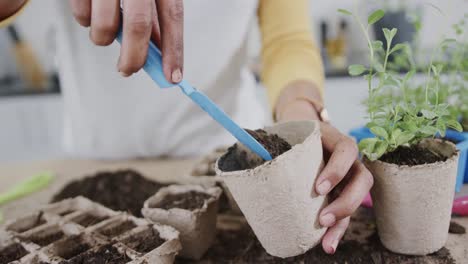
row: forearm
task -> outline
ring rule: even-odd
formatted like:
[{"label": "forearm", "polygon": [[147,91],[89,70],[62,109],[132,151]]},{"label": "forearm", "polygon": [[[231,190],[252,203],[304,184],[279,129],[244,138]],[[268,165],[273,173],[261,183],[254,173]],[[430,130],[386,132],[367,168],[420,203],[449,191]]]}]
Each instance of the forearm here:
[{"label": "forearm", "polygon": [[5,19],[11,16],[17,12],[23,6],[27,0],[0,0],[0,22]]},{"label": "forearm", "polygon": [[[285,0],[261,0],[259,10],[259,19],[262,36],[262,80],[267,89],[270,104],[274,112],[277,107],[278,101],[283,95],[283,90],[288,89],[292,89],[293,83],[301,83],[303,88],[293,88],[301,91],[302,96],[313,96],[319,98],[323,92],[323,86],[324,76],[322,63],[319,51],[313,40],[310,25],[309,9],[307,0],[283,1]],[[302,92],[309,89],[311,92]],[[287,95],[294,92],[286,92]]]}]

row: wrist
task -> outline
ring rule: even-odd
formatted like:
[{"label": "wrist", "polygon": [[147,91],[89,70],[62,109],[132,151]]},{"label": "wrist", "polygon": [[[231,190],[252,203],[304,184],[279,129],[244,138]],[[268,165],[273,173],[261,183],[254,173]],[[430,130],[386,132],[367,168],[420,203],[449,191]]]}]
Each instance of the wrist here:
[{"label": "wrist", "polygon": [[274,115],[275,121],[309,120],[313,120],[328,121],[328,117],[326,111],[323,106],[321,94],[317,88],[313,83],[305,81],[296,81],[285,87],[279,97],[274,109]]},{"label": "wrist", "polygon": [[26,0],[0,0],[0,21],[10,17],[20,10],[23,5],[25,4]]}]

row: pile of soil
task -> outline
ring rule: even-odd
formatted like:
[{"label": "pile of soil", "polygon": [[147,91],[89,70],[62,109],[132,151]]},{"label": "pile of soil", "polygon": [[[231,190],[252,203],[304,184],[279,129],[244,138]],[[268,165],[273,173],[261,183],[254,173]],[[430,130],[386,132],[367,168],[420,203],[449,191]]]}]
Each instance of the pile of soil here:
[{"label": "pile of soil", "polygon": [[90,249],[91,249],[91,246],[85,241],[84,241],[83,237],[79,235],[74,235],[76,236],[70,236],[64,243],[60,245],[59,244],[57,249],[58,249],[56,254],[62,258],[68,260],[85,252]]},{"label": "pile of soil", "polygon": [[193,210],[202,208],[206,200],[212,197],[205,193],[192,191],[184,193],[167,195],[158,205],[153,208],[161,208],[167,210],[173,208],[177,208],[184,209],[192,211]]},{"label": "pile of soil", "polygon": [[67,261],[60,262],[60,264],[124,264],[132,260],[125,255],[118,252],[116,248],[111,245],[105,245],[94,251],[87,251]]},{"label": "pile of soil", "polygon": [[454,234],[465,234],[466,232],[466,228],[457,223],[451,220],[449,228],[449,233]]},{"label": "pile of soil", "polygon": [[159,182],[148,180],[139,173],[133,170],[120,170],[113,172],[100,172],[94,175],[79,180],[73,181],[68,184],[58,193],[51,200],[52,203],[60,201],[64,199],[82,196],[99,203],[111,209],[119,211],[126,211],[138,217],[141,217],[141,209],[145,200],[156,193],[160,188],[168,185]]},{"label": "pile of soil", "polygon": [[217,237],[213,245],[199,262],[177,258],[176,263],[180,264],[191,263],[204,263],[208,264],[215,263],[267,263],[271,264],[278,263],[309,263],[332,264],[342,263],[353,264],[409,264],[416,263],[447,264],[455,264],[454,260],[447,249],[443,248],[436,253],[426,256],[409,256],[393,253],[384,248],[378,237],[372,213],[369,209],[360,208],[352,218],[351,225],[346,234],[343,241],[341,241],[336,253],[333,255],[326,254],[319,245],[302,255],[295,257],[283,259],[269,255],[263,248],[248,225],[246,224],[240,230],[232,230],[218,229]]},{"label": "pile of soil", "polygon": [[165,240],[160,237],[159,234],[153,231],[154,232],[148,232],[141,236],[136,237],[138,236],[133,237],[127,242],[125,244],[132,249],[140,253],[147,253],[157,248],[162,245],[165,241]]},{"label": "pile of soil", "polygon": [[417,145],[414,145],[410,147],[402,146],[398,147],[395,151],[388,153],[384,154],[380,159],[381,161],[394,164],[401,165],[415,166],[416,165],[429,164],[437,162],[445,162],[447,159],[447,157],[443,155],[440,155],[427,149],[421,147]]},{"label": "pile of soil", "polygon": [[20,259],[29,253],[25,248],[18,243],[17,243],[10,245],[0,250],[0,264],[6,264],[16,260]]},{"label": "pile of soil", "polygon": [[[219,164],[219,168],[223,171],[234,171],[250,169],[254,168],[261,165],[266,162],[266,161],[252,153],[247,153],[246,149],[240,147],[237,143],[229,148],[227,153],[221,157]],[[287,141],[275,134],[269,134],[265,131],[260,129],[254,131],[246,129],[246,131],[254,137],[259,143],[265,147],[272,157],[274,159],[282,154],[287,151],[291,149],[291,145]],[[252,159],[248,156],[254,155],[259,159]]]}]

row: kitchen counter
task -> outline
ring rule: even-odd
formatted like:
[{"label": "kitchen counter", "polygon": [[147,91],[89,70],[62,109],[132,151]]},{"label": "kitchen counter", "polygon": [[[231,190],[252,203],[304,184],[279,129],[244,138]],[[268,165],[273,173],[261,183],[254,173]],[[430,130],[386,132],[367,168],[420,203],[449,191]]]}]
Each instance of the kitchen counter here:
[{"label": "kitchen counter", "polygon": [[[5,220],[13,219],[28,213],[47,203],[55,192],[61,189],[63,185],[72,180],[104,170],[112,170],[132,168],[137,170],[147,177],[153,179],[164,182],[183,182],[196,160],[141,160],[117,162],[111,161],[67,160],[53,160],[40,162],[9,164],[0,164],[0,192],[4,191],[16,183],[38,173],[46,171],[53,172],[56,177],[54,181],[47,189],[24,198],[8,204],[0,208],[3,213]],[[449,234],[449,238],[446,246],[458,263],[467,263],[468,257],[468,234],[460,235]],[[468,229],[468,217],[454,217],[453,220],[462,225]],[[468,194],[468,185],[465,186],[461,194],[456,195]]]}]

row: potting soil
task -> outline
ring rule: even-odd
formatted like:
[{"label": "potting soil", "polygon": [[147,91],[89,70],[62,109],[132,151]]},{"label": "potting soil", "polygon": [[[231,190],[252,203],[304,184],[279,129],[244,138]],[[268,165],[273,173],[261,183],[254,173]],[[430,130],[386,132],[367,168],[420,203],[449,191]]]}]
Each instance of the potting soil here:
[{"label": "potting soil", "polygon": [[283,259],[274,257],[268,254],[263,248],[248,225],[244,224],[243,228],[238,230],[226,229],[218,229],[217,237],[214,244],[200,261],[191,261],[178,258],[175,262],[180,264],[191,263],[202,263],[206,264],[217,263],[254,263],[258,264],[267,263],[271,264],[278,263],[290,263],[351,264],[411,264],[415,263],[446,264],[455,264],[454,260],[451,256],[449,251],[444,248],[433,254],[426,256],[409,256],[393,253],[385,249],[380,242],[376,232],[376,229],[372,213],[369,209],[360,208],[352,218],[350,227],[349,227],[343,240],[334,255],[329,255],[325,253],[320,245],[297,257]]},{"label": "potting soil", "polygon": [[410,147],[400,146],[395,151],[388,153],[384,154],[380,159],[381,161],[394,164],[401,165],[415,166],[416,165],[429,164],[437,162],[444,162],[449,158],[443,155],[439,155],[427,149],[421,147],[417,145],[414,145]]},{"label": "potting soil", "polygon": [[211,197],[211,196],[205,193],[198,192],[194,191],[191,191],[186,193],[174,194],[167,195],[155,208],[161,208],[167,210],[173,208],[179,208],[189,210],[193,210],[198,209],[203,207],[205,201]]},{"label": "potting soil", "polygon": [[141,209],[145,200],[156,193],[160,188],[169,185],[147,179],[137,172],[133,170],[120,170],[113,172],[100,172],[96,174],[79,180],[73,181],[68,184],[58,193],[53,197],[51,202],[57,202],[62,200],[79,196],[83,196],[101,204],[114,210],[121,211],[127,211],[138,217],[141,217]]},{"label": "potting soil", "polygon": [[[223,171],[234,171],[250,169],[254,168],[263,164],[266,161],[262,159],[254,160],[256,161],[249,160],[249,154],[244,150],[239,148],[237,143],[229,148],[227,153],[223,156],[219,162],[219,168]],[[259,143],[265,147],[268,152],[269,152],[273,159],[279,156],[285,152],[291,149],[291,145],[287,141],[275,134],[269,134],[265,131],[260,129],[254,131],[246,129],[246,131],[254,137]]]},{"label": "potting soil", "polygon": [[124,264],[132,260],[125,255],[120,253],[119,253],[117,249],[111,245],[105,245],[101,247],[96,251],[87,251],[78,255],[67,261],[60,262],[60,264]]},{"label": "potting soil", "polygon": [[126,243],[127,246],[140,253],[147,253],[163,244],[166,241],[160,237],[157,233],[153,231],[154,232],[145,233],[143,236],[137,237],[130,239],[130,242]]},{"label": "potting soil", "polygon": [[465,234],[466,232],[466,228],[457,223],[451,220],[449,228],[449,233],[456,234]]},{"label": "potting soil", "polygon": [[0,251],[0,264],[6,264],[19,259],[28,254],[28,252],[24,247],[17,243],[11,245],[6,247]]}]

